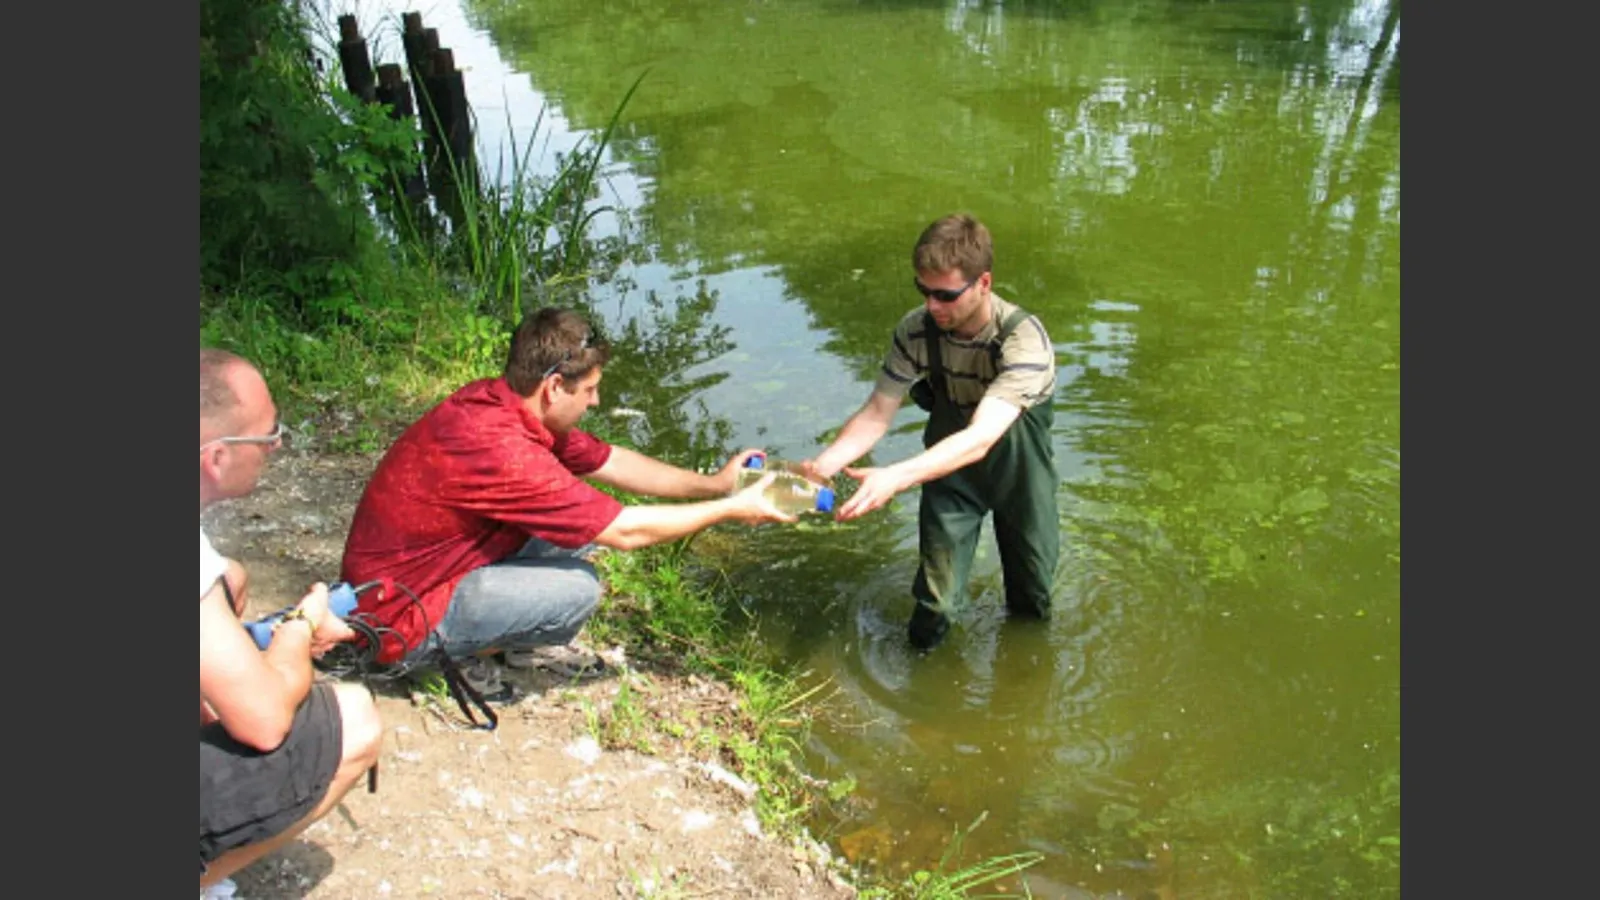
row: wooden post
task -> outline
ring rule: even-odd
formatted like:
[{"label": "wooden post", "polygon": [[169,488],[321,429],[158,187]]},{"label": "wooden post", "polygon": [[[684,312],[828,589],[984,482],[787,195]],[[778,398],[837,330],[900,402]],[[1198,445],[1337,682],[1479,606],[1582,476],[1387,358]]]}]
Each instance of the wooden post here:
[{"label": "wooden post", "polygon": [[[403,14],[403,22],[402,43],[413,83],[420,85],[420,76],[426,74],[429,64],[425,43],[424,31],[420,13],[408,12]],[[421,108],[420,101],[417,108]]]},{"label": "wooden post", "polygon": [[[449,114],[444,120],[443,138],[453,157],[464,164],[474,164],[475,159],[470,107],[467,100],[464,84],[464,74],[454,67],[452,50],[442,49],[434,54],[435,70],[442,86]],[[468,165],[468,169],[475,172],[475,165]]]},{"label": "wooden post", "polygon": [[341,36],[338,51],[347,86],[351,93],[367,103],[375,102],[375,79],[366,40],[361,36],[355,15],[340,15],[338,20]]},{"label": "wooden post", "polygon": [[437,197],[442,193],[433,182],[442,175],[437,168],[439,159],[443,156],[440,122],[440,101],[429,92],[433,71],[433,60],[429,44],[436,48],[439,40],[437,29],[424,29],[420,13],[403,13],[402,42],[411,76],[416,112],[422,126],[424,167],[427,173],[428,187]]},{"label": "wooden post", "polygon": [[430,116],[427,109],[419,109],[419,113],[427,119],[432,119],[436,132],[435,136],[442,141],[444,132],[443,123],[448,119],[442,108],[449,100],[434,92],[435,81],[434,77],[441,73],[438,68],[437,52],[441,49],[439,36],[437,28],[425,28],[422,34],[421,52],[423,60],[423,80],[425,84],[428,101],[440,112],[435,116]]},{"label": "wooden post", "polygon": [[[436,105],[443,102],[439,97],[432,93],[432,83],[429,79],[438,73],[437,66],[436,53],[441,49],[439,36],[437,28],[425,28],[422,33],[420,49],[422,61],[423,81],[427,86],[429,102]],[[427,110],[419,108],[419,113],[427,117]],[[442,113],[434,124],[439,125],[443,120]]]},{"label": "wooden post", "polygon": [[464,213],[463,197],[469,193],[475,196],[478,188],[475,156],[469,109],[465,93],[463,73],[455,69],[452,50],[441,48],[432,53],[427,93],[438,104],[437,138],[440,152],[430,170],[430,182],[434,187],[434,196],[444,210],[459,227]]},{"label": "wooden post", "polygon": [[432,71],[431,58],[426,46],[427,41],[420,13],[408,12],[403,14],[403,26],[402,41],[415,98],[415,113],[420,117],[428,153],[431,157],[436,135],[434,116],[435,105],[427,94],[427,77]]},{"label": "wooden post", "polygon": [[[378,67],[378,84],[375,91],[377,100],[388,108],[391,119],[409,124],[414,123],[415,113],[410,85],[405,80],[401,66],[397,64],[385,64]],[[424,211],[420,208],[426,203],[427,193],[422,167],[418,166],[410,172],[403,173],[401,183],[403,198],[413,206],[413,215]]]}]

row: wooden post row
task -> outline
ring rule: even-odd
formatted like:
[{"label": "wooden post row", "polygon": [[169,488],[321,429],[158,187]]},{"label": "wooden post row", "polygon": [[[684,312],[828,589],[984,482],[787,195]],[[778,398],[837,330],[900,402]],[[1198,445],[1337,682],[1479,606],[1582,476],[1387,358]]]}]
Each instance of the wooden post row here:
[{"label": "wooden post row", "polygon": [[355,15],[340,15],[338,22],[341,34],[338,51],[347,86],[351,93],[367,103],[375,102],[375,78],[366,42],[359,30]]}]

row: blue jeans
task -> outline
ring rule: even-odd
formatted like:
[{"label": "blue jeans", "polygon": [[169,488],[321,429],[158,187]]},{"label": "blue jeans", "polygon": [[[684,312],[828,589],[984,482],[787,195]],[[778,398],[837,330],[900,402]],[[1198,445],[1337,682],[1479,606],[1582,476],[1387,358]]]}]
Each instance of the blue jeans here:
[{"label": "blue jeans", "polygon": [[443,619],[421,646],[405,657],[407,662],[415,661],[441,647],[452,659],[461,659],[491,650],[517,650],[570,643],[593,613],[599,600],[599,581],[595,566],[579,557],[593,550],[593,543],[570,551],[533,537],[515,555],[472,571],[457,585]]}]

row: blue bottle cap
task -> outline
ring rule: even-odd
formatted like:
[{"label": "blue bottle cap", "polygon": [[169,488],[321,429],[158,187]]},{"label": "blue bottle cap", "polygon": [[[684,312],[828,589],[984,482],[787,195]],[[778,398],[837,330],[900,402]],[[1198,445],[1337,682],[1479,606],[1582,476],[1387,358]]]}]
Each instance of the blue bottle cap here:
[{"label": "blue bottle cap", "polygon": [[833,510],[835,498],[834,491],[829,488],[820,488],[817,497],[816,506],[817,510],[823,512],[828,512]]},{"label": "blue bottle cap", "polygon": [[744,466],[745,468],[754,469],[763,469],[763,458],[758,456],[753,456],[748,458]]}]

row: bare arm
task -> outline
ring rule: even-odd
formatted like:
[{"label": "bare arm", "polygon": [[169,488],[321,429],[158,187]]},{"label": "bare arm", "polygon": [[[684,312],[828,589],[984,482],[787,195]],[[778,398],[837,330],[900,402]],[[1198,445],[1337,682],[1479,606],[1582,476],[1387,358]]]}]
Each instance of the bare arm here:
[{"label": "bare arm", "polygon": [[354,634],[327,611],[327,586],[317,584],[300,604],[317,628],[292,620],[276,631],[265,652],[258,648],[231,608],[219,583],[211,588],[200,602],[200,696],[234,739],[264,752],[276,748],[288,734],[296,709],[309,692],[313,679],[312,654]]},{"label": "bare arm", "polygon": [[812,475],[823,480],[831,479],[833,475],[871,450],[887,431],[901,404],[900,400],[874,390],[860,409],[847,420],[834,442],[814,459],[809,461],[808,469]]},{"label": "bare arm", "polygon": [[226,564],[225,578],[233,599],[233,609],[236,615],[243,619],[248,603],[248,577],[245,570],[241,564],[230,558],[225,558]]},{"label": "bare arm", "polygon": [[677,539],[726,521],[737,521],[752,525],[768,522],[795,522],[796,517],[783,513],[768,503],[762,495],[762,490],[774,480],[776,474],[769,474],[759,482],[731,496],[702,502],[625,507],[609,526],[596,537],[596,542],[616,549],[629,550]]},{"label": "bare arm", "polygon": [[850,476],[861,479],[861,485],[836,514],[840,521],[856,518],[882,507],[895,495],[916,485],[939,478],[983,458],[1022,412],[1018,407],[1004,400],[985,398],[979,403],[968,426],[936,443],[922,453],[887,467],[845,470]]},{"label": "bare arm", "polygon": [[737,455],[716,474],[708,475],[695,472],[666,463],[620,446],[613,446],[606,463],[588,476],[606,485],[636,494],[661,498],[699,500],[720,497],[734,490],[738,470],[749,457],[761,454],[759,450],[746,449]]}]

